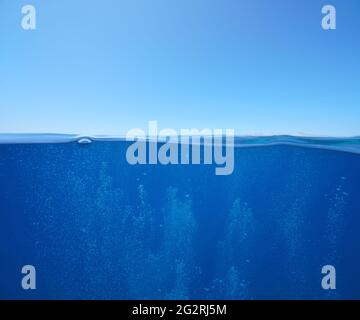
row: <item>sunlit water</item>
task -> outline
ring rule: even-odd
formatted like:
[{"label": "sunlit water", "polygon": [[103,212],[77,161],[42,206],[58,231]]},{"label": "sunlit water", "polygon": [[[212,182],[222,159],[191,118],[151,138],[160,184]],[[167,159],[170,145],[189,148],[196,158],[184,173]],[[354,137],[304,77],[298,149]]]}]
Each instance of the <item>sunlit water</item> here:
[{"label": "sunlit water", "polygon": [[[214,165],[128,165],[125,155],[129,143],[120,138],[82,137],[67,135],[0,135],[0,298],[28,298],[67,299],[71,298],[158,299],[223,299],[304,298],[309,299],[360,298],[360,139],[280,137],[236,137],[235,170],[231,176],[218,176],[214,175]],[[35,265],[37,272],[37,290],[24,291],[21,287],[21,267],[27,264]],[[326,291],[321,288],[321,267],[328,264],[335,265],[337,273],[337,290]]]}]

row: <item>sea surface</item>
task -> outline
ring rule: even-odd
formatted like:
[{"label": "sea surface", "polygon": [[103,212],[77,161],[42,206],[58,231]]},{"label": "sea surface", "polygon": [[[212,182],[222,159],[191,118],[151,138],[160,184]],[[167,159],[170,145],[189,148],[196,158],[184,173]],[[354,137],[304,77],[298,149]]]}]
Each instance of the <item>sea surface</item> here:
[{"label": "sea surface", "polygon": [[[215,176],[215,165],[129,165],[124,154],[131,143],[120,137],[81,137],[74,135],[2,135],[0,137],[0,299],[360,299],[360,137],[348,138],[320,138],[281,136],[265,137],[236,137],[235,142],[235,171],[229,176]],[[333,265],[336,269],[336,290],[324,290],[321,285],[323,275],[321,271],[324,265]],[[22,290],[23,265],[33,265],[36,269],[36,290]]]}]

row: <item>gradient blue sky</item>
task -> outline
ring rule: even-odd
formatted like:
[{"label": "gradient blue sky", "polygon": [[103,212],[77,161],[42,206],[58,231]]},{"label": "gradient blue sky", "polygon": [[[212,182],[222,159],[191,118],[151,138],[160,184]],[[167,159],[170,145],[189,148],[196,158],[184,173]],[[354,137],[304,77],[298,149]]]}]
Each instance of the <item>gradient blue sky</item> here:
[{"label": "gradient blue sky", "polygon": [[[343,136],[360,135],[360,0],[354,0],[155,0],[104,0],[100,1],[70,0],[0,0],[0,133],[37,132],[95,134],[122,134],[134,127],[147,128],[148,120],[158,120],[160,128],[234,128],[237,134],[301,134]],[[32,3],[37,8],[37,31],[24,31],[21,27],[21,6]],[[321,7],[331,3],[337,7],[337,31],[324,31],[321,27]]]}]

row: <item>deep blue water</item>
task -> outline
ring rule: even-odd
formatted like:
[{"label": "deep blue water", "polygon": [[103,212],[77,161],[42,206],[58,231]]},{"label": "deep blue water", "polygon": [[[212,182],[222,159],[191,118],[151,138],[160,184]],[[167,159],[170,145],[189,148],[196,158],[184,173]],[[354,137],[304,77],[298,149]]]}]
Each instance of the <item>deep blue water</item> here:
[{"label": "deep blue water", "polygon": [[[129,142],[103,139],[86,145],[77,144],[75,139],[67,137],[53,141],[40,138],[33,141],[49,143],[11,143],[4,134],[0,146],[0,298],[99,299],[293,299],[360,299],[360,164],[359,139],[345,140],[326,140],[283,137],[238,139],[235,154],[235,170],[231,176],[215,176],[213,165],[129,165],[124,157]],[[328,264],[335,265],[337,273],[337,290],[326,291],[321,288],[321,267]],[[21,287],[21,267],[27,264],[35,265],[37,273],[37,289],[25,291]],[[278,145],[279,141],[296,143]]]}]

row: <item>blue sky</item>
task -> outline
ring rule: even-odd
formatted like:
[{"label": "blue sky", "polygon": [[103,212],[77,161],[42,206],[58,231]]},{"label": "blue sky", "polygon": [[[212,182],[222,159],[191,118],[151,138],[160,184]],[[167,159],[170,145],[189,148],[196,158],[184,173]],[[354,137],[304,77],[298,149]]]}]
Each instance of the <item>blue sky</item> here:
[{"label": "blue sky", "polygon": [[[234,128],[237,134],[298,134],[347,136],[360,135],[360,0],[248,0],[104,0],[100,1],[70,0],[0,0],[0,132],[40,133],[121,134],[134,127],[147,128],[148,120],[157,120],[160,128]],[[331,3],[337,8],[337,30],[325,31],[321,28],[321,7]],[[21,6],[33,4],[37,10],[37,31],[26,31],[21,28]]]}]

